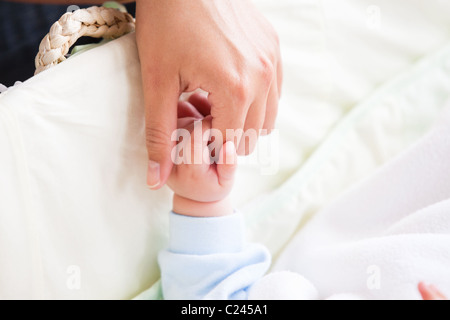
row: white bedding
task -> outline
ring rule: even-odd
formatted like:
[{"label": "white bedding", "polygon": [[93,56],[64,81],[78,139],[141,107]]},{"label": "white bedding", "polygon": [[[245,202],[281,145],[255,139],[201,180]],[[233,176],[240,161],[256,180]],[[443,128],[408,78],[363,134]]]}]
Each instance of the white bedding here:
[{"label": "white bedding", "polygon": [[434,283],[447,297],[450,292],[450,168],[447,163],[450,156],[450,103],[446,110],[431,132],[398,157],[381,168],[365,181],[355,185],[347,192],[317,214],[299,231],[282,252],[273,270],[289,270],[301,274],[314,284],[323,298],[338,294],[350,294],[365,299],[421,299],[417,287],[420,282]]},{"label": "white bedding", "polygon": [[[148,191],[145,184],[146,157],[139,64],[134,38],[132,34],[76,56],[0,95],[0,261],[0,298],[75,298],[128,299],[152,286],[160,277],[155,255],[165,244],[167,236],[167,213],[170,209],[170,191],[166,188],[156,192]],[[365,178],[428,132],[449,94],[450,54],[445,46],[450,39],[449,3],[442,1],[418,1],[314,0],[270,1],[256,2],[280,33],[285,80],[277,125],[280,131],[279,170],[276,175],[260,175],[261,169],[253,160],[257,153],[242,161],[233,193],[235,204],[246,212],[249,238],[265,243],[276,257],[299,229],[313,216],[349,187]],[[260,148],[271,139],[261,138]],[[154,289],[147,297],[156,297]]]}]

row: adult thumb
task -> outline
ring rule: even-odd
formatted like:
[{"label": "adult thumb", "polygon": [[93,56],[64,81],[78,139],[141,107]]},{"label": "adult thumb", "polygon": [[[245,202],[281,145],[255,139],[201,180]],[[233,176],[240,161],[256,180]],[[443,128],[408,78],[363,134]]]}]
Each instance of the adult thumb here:
[{"label": "adult thumb", "polygon": [[173,163],[171,157],[171,151],[175,144],[171,138],[176,129],[177,121],[177,107],[179,96],[179,92],[176,86],[172,87],[168,86],[162,90],[160,86],[149,88],[145,94],[146,106],[145,114],[146,124],[146,144],[148,155],[147,186],[151,189],[157,190],[164,185],[168,178],[172,169]]}]

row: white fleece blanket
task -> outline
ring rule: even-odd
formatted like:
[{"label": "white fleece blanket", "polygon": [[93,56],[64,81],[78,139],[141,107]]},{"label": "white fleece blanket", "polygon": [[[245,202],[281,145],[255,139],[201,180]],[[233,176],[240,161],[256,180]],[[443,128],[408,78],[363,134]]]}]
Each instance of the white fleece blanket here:
[{"label": "white fleece blanket", "polygon": [[295,271],[307,278],[316,286],[322,298],[341,293],[350,293],[365,299],[419,299],[417,284],[421,281],[436,284],[445,294],[450,295],[450,103],[437,125],[429,134],[400,156],[376,172],[372,177],[353,187],[344,195],[320,212],[300,231],[284,250],[273,269]]}]

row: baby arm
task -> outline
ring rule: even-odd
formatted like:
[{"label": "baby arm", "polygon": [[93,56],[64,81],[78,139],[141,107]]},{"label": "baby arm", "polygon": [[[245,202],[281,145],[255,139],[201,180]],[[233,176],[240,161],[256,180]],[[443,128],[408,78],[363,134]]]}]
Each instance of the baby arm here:
[{"label": "baby arm", "polygon": [[[236,151],[233,142],[228,142],[222,145],[216,144],[218,150],[212,150],[208,131],[211,127],[211,116],[201,117],[192,105],[185,103],[180,106],[185,109],[180,113],[187,116],[178,120],[178,126],[191,134],[188,138],[184,135],[175,153],[179,158],[173,159],[176,163],[168,180],[169,187],[174,191],[173,202],[173,210],[170,214],[169,244],[167,249],[160,252],[159,257],[163,295],[165,299],[246,299],[250,286],[265,274],[270,264],[270,255],[265,247],[257,244],[250,244],[245,241],[245,231],[242,214],[233,211],[229,195],[232,188],[237,159]],[[195,128],[200,129],[202,138],[196,141]],[[210,154],[214,155],[214,161],[210,160]]]}]

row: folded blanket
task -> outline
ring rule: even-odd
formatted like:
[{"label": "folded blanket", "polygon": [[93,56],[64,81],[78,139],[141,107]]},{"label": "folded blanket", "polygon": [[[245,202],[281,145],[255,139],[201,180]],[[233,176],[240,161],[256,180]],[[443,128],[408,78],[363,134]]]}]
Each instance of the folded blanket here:
[{"label": "folded blanket", "polygon": [[420,280],[436,284],[445,294],[450,295],[450,168],[448,164],[450,157],[450,104],[433,130],[416,144],[400,156],[379,170],[374,175],[353,187],[342,196],[316,215],[293,239],[280,256],[273,270],[290,270],[301,274],[312,282],[317,288],[322,299],[337,293],[349,293],[365,299],[420,299],[417,286]]}]

